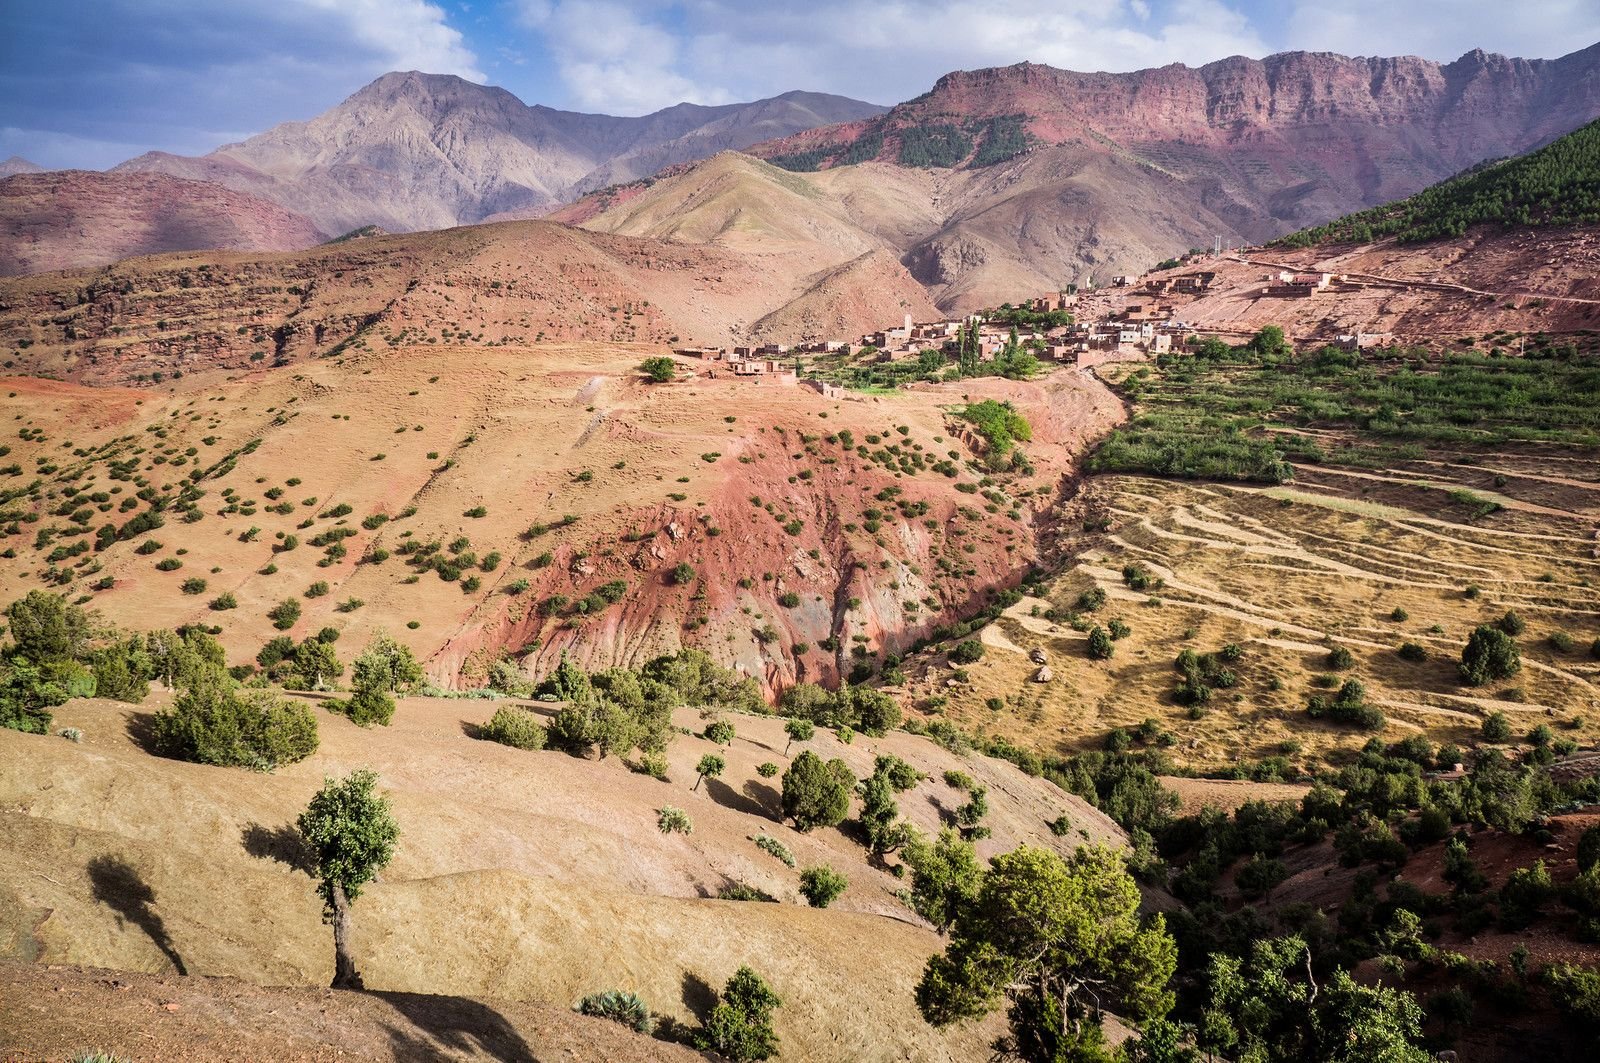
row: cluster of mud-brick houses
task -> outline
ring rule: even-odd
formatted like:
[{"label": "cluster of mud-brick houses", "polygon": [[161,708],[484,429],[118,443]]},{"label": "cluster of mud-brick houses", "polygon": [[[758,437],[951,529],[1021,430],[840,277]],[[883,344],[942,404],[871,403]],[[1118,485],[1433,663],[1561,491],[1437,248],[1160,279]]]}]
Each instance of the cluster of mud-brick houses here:
[{"label": "cluster of mud-brick houses", "polygon": [[[989,320],[982,313],[921,323],[907,315],[900,325],[865,334],[854,340],[819,340],[790,345],[774,343],[725,347],[681,347],[674,354],[704,363],[706,376],[726,375],[779,384],[797,384],[804,358],[865,351],[881,362],[916,359],[926,350],[953,351],[964,331],[974,335],[979,360],[993,360],[1012,340],[1012,325],[1001,320]],[[1020,328],[1016,339],[1043,361],[1086,368],[1119,356],[1167,351],[1182,340],[1183,326],[1155,309],[1135,305],[1112,321],[1077,321],[1045,328]],[[1060,291],[1029,298],[1020,305],[1037,313],[1075,310],[1078,299],[1076,292]]]}]

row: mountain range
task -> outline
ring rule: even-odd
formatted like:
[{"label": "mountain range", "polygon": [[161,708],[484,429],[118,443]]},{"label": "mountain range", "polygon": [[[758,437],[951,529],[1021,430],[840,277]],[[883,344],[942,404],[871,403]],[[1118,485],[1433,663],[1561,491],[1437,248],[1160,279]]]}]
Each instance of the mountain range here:
[{"label": "mountain range", "polygon": [[[543,216],[613,233],[677,242],[729,245],[790,261],[795,289],[864,256],[896,262],[945,310],[964,310],[1093,278],[1138,271],[1189,247],[1265,240],[1412,193],[1486,160],[1523,153],[1600,116],[1600,44],[1555,60],[1514,59],[1474,51],[1447,65],[1413,57],[1361,58],[1301,52],[1123,73],[1077,73],[1031,63],[947,74],[927,93],[889,109],[838,97],[800,92],[723,108],[682,104],[638,119],[585,115],[526,105],[504,90],[417,72],[387,74],[312,121],[286,124],[196,159],[153,152],[125,162],[95,181],[63,182],[54,202],[28,174],[0,180],[0,231],[29,248],[0,257],[0,272],[102,264],[128,254],[207,247],[276,250],[371,225],[398,232]],[[152,174],[192,183],[151,193]],[[207,203],[204,210],[179,211],[185,188]],[[107,191],[136,177],[147,182],[121,198]],[[782,318],[769,323],[773,333],[802,324]]]},{"label": "mountain range", "polygon": [[583,114],[524,104],[505,89],[414,71],[384,75],[330,110],[307,122],[286,123],[197,159],[152,152],[118,165],[112,172],[155,172],[213,182],[274,201],[307,216],[320,229],[337,234],[373,223],[391,231],[413,231],[540,214],[593,188],[649,175],[665,167],[822,125],[878,115],[884,108],[841,97],[797,91],[755,102],[711,107],[685,103],[638,118]]}]

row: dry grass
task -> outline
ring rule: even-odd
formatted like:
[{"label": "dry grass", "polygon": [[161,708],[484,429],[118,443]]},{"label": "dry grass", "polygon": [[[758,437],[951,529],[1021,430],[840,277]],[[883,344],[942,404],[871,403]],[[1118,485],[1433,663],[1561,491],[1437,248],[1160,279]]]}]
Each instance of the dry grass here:
[{"label": "dry grass", "polygon": [[[1302,469],[1296,487],[1262,489],[1121,477],[1095,478],[1079,502],[1079,516],[1110,517],[1110,529],[1071,539],[1072,562],[1042,600],[1025,600],[984,633],[989,653],[969,670],[971,683],[948,686],[943,664],[930,668],[915,693],[947,695],[947,716],[960,724],[1057,751],[1097,747],[1108,731],[1153,717],[1177,738],[1174,755],[1193,766],[1215,770],[1292,750],[1290,760],[1306,767],[1360,747],[1371,735],[1307,717],[1305,707],[1332,647],[1348,648],[1356,663],[1338,679],[1359,678],[1389,721],[1381,736],[1390,741],[1414,734],[1466,746],[1489,709],[1508,713],[1518,736],[1542,721],[1582,743],[1600,738],[1600,665],[1588,652],[1600,629],[1593,530],[1600,503],[1596,464],[1572,453],[1524,451],[1427,465],[1427,479],[1485,494],[1479,483],[1500,475],[1506,509],[1474,524],[1436,488],[1415,487],[1419,469],[1392,470],[1364,480],[1330,470]],[[1485,688],[1461,687],[1455,668],[1468,633],[1513,609],[1527,622],[1521,675]],[[1170,697],[1179,677],[1172,663],[1181,649],[1214,652],[1228,642],[1244,647],[1236,689],[1218,689],[1204,717],[1195,720]],[[1107,663],[1087,659],[1086,638],[1065,621],[1079,594],[1093,587],[1104,589],[1109,602],[1083,619],[1103,625],[1116,616],[1133,630]],[[1165,580],[1161,588],[1141,594],[1124,586],[1122,568],[1137,563]],[[1045,649],[1055,678],[1047,685],[1028,681],[1035,668],[1023,654],[1037,646]],[[1425,647],[1428,660],[1412,663],[1395,652],[1404,641]],[[1562,653],[1546,640],[1556,630],[1573,636],[1574,649]],[[984,704],[992,696],[1008,701],[999,713]]]},{"label": "dry grass", "polygon": [[[310,879],[296,867],[291,823],[325,775],[371,766],[392,798],[402,835],[395,861],[357,905],[355,948],[371,989],[566,1003],[608,986],[637,990],[657,1011],[691,1023],[707,984],[718,986],[742,963],[761,971],[786,1001],[777,1019],[787,1057],[821,1060],[975,1058],[995,1030],[987,1024],[936,1032],[918,1017],[910,994],[925,959],[942,944],[893,894],[904,882],[868,863],[863,846],[838,828],[801,834],[775,821],[779,784],[755,773],[762,761],[785,762],[781,719],[738,717],[725,775],[692,791],[695,760],[713,747],[701,738],[680,738],[670,750],[668,783],[630,772],[614,758],[596,763],[553,752],[523,752],[468,738],[465,727],[488,719],[492,703],[409,698],[401,704],[393,728],[365,731],[332,714],[319,713],[322,747],[311,759],[269,776],[162,760],[143,753],[126,734],[128,707],[97,701],[75,701],[59,710],[58,723],[84,729],[84,743],[0,731],[0,923],[4,955],[17,959],[169,974],[179,959],[189,972],[292,987],[325,985],[332,972],[331,944]],[[1116,842],[1121,834],[1102,814],[1005,762],[955,756],[926,740],[903,734],[842,744],[821,732],[810,746],[866,775],[877,752],[899,754],[931,777],[900,798],[911,821],[930,832],[962,798],[941,780],[945,769],[960,768],[988,787],[994,836],[979,843],[984,857],[1025,842],[1067,850],[1086,839]],[[825,863],[848,875],[849,890],[825,912],[799,902],[797,873],[755,846],[760,832],[781,839],[803,867]],[[732,880],[777,895],[779,904],[706,900]],[[695,823],[690,835],[659,833],[655,811],[665,803],[682,807]],[[1059,839],[1046,825],[1062,813],[1079,829]],[[147,904],[130,901],[129,882],[151,891]],[[698,714],[685,709],[677,722],[698,728]]]}]

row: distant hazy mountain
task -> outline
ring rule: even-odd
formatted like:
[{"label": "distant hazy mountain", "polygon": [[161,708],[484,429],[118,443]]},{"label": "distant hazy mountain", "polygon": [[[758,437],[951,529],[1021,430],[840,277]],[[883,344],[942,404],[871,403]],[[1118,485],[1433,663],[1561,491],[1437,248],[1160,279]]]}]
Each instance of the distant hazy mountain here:
[{"label": "distant hazy mountain", "polygon": [[0,178],[10,177],[19,174],[27,174],[44,172],[45,168],[22,157],[14,155],[0,163]]},{"label": "distant hazy mountain", "polygon": [[158,173],[106,173],[76,170],[23,173],[0,179],[0,276],[103,265],[126,257],[166,251],[210,250],[270,251],[302,249],[327,238],[311,221],[269,200],[211,183],[185,180]]},{"label": "distant hazy mountain", "polygon": [[453,76],[409,72],[384,75],[334,108],[307,122],[287,123],[197,159],[152,152],[119,165],[115,171],[157,171],[184,178],[210,181],[273,200],[308,217],[323,231],[338,233],[373,224],[392,231],[431,229],[473,223],[494,215],[537,214],[594,188],[651,174],[662,168],[826,124],[881,115],[884,108],[836,96],[795,92],[757,102],[713,107],[683,104],[637,118],[582,114],[526,105],[504,89],[478,85]]}]

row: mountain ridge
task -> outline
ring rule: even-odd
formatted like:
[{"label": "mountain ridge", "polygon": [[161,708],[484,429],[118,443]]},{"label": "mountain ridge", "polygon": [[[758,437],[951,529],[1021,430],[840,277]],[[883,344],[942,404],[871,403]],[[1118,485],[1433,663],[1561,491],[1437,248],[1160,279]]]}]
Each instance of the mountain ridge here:
[{"label": "mountain ridge", "polygon": [[474,223],[505,212],[539,213],[618,178],[632,179],[674,163],[795,131],[810,124],[879,113],[881,107],[826,94],[793,92],[763,100],[717,106],[681,104],[637,118],[584,114],[524,103],[503,87],[477,85],[455,76],[408,71],[382,75],[332,108],[304,122],[287,122],[197,158],[150,152],[113,167],[113,172],[156,171],[210,181],[265,197],[307,215],[325,232],[343,232],[373,223],[391,231],[411,231]]}]

